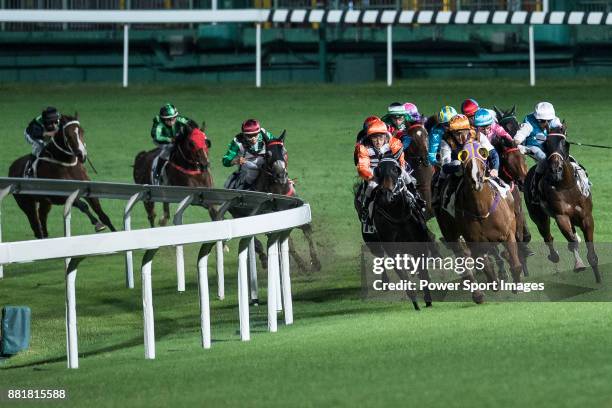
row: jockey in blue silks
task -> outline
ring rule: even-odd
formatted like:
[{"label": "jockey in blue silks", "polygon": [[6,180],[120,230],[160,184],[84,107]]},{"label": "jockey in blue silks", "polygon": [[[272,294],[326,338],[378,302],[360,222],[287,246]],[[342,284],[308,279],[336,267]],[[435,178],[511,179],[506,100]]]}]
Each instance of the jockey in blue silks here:
[{"label": "jockey in blue silks", "polygon": [[537,162],[537,164],[532,185],[532,196],[537,196],[538,191],[537,186],[545,170],[545,166],[547,154],[543,149],[547,137],[551,129],[563,127],[560,119],[556,116],[554,108],[552,104],[548,102],[541,102],[535,105],[534,111],[526,116],[518,131],[514,137],[515,144],[520,147],[522,152],[526,153],[533,157]]},{"label": "jockey in blue silks", "polygon": [[433,127],[429,135],[429,147],[428,152],[429,162],[433,165],[437,164],[436,156],[440,147],[440,144],[444,135],[448,130],[450,121],[457,113],[456,109],[450,106],[443,106],[438,115],[438,124]]}]

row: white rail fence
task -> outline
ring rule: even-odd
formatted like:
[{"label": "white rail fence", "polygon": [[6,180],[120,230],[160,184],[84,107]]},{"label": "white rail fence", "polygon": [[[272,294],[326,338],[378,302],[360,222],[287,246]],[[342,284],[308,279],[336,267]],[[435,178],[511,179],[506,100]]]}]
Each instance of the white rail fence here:
[{"label": "white rail fence", "polygon": [[[152,289],[152,262],[159,247],[184,245],[197,243],[201,244],[196,262],[200,304],[201,336],[202,347],[211,348],[210,312],[208,278],[208,258],[213,246],[220,242],[239,239],[238,296],[241,341],[250,341],[249,314],[249,273],[251,277],[251,298],[256,288],[256,276],[254,266],[254,252],[248,253],[255,235],[266,234],[268,253],[268,327],[271,332],[277,332],[277,312],[284,309],[285,324],[293,324],[292,300],[289,268],[288,237],[291,229],[311,222],[310,207],[298,199],[268,194],[211,189],[131,185],[127,184],[5,178],[0,178],[0,201],[10,194],[33,194],[67,196],[64,212],[65,238],[0,243],[0,264],[5,264],[62,258],[66,260],[66,323],[68,368],[78,368],[78,354],[75,286],[78,265],[85,257],[145,249],[141,265],[145,358],[155,359],[155,349]],[[129,227],[129,215],[137,200],[180,202],[174,226],[156,228],[156,234],[151,229],[133,230],[70,237],[70,216],[72,203],[79,197],[90,197],[126,199],[126,220]],[[180,225],[182,213],[189,204],[204,206],[219,205],[221,211],[236,207],[252,209],[253,216],[243,218],[184,225]],[[126,275],[126,281],[133,286],[133,279]],[[217,267],[222,259],[217,258]]]},{"label": "white rail fence", "polygon": [[522,25],[529,25],[530,84],[535,87],[535,45],[533,31],[533,25],[612,25],[612,13],[601,12],[565,11],[548,11],[548,2],[544,1],[544,11],[478,11],[384,10],[264,9],[188,10],[29,10],[20,9],[0,10],[0,22],[79,23],[111,23],[124,25],[123,80],[123,87],[128,87],[129,47],[129,24],[212,23],[256,23],[255,44],[255,87],[261,87],[261,24],[266,22],[286,24],[322,24],[371,25],[387,26],[387,83],[390,87],[393,82],[393,62],[392,27],[396,25],[428,24],[443,25],[451,24],[464,25],[497,25],[501,24]]}]

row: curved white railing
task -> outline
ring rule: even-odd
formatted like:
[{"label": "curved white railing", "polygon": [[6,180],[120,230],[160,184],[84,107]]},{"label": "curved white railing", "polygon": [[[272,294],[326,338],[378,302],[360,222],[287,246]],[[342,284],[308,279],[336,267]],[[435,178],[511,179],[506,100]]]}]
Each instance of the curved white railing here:
[{"label": "curved white railing", "polygon": [[249,319],[248,270],[249,247],[255,235],[266,234],[268,238],[268,329],[274,333],[277,329],[277,311],[284,308],[285,324],[291,324],[293,320],[288,247],[288,237],[291,229],[311,222],[310,206],[299,199],[252,192],[116,184],[113,191],[113,183],[104,183],[0,178],[0,199],[10,193],[25,194],[59,195],[68,197],[66,209],[69,235],[70,206],[76,197],[108,197],[129,199],[128,207],[133,207],[135,194],[140,194],[148,200],[155,201],[177,202],[182,195],[181,203],[185,204],[184,192],[192,193],[189,203],[203,205],[220,205],[226,209],[232,206],[252,209],[254,213],[268,211],[267,213],[236,219],[156,228],[153,234],[151,229],[112,232],[108,233],[24,241],[0,243],[0,264],[27,262],[46,259],[66,258],[66,320],[68,368],[78,368],[78,352],[76,323],[76,294],[75,285],[78,265],[85,257],[145,249],[141,268],[143,305],[145,359],[155,359],[154,328],[151,275],[153,258],[160,246],[178,246],[197,243],[202,244],[197,258],[202,347],[207,348],[211,346],[210,312],[208,288],[208,256],[215,242],[239,239],[238,296],[241,340],[246,341],[250,339]]}]

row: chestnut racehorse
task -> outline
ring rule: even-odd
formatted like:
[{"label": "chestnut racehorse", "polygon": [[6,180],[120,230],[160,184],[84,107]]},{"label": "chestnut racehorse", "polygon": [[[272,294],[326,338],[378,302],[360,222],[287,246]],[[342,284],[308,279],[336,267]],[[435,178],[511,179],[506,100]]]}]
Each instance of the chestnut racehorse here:
[{"label": "chestnut racehorse", "polygon": [[545,172],[539,183],[540,198],[536,203],[531,195],[531,185],[534,176],[535,166],[531,168],[527,176],[525,194],[527,206],[531,218],[536,224],[538,229],[549,249],[549,259],[553,262],[559,262],[559,254],[554,248],[552,236],[550,232],[550,217],[554,218],[560,230],[568,242],[568,249],[573,253],[575,260],[575,270],[584,270],[584,264],[578,253],[578,238],[575,230],[576,226],[582,230],[587,248],[587,259],[594,272],[596,282],[601,282],[601,276],[598,267],[598,259],[594,246],[594,221],[592,213],[592,194],[584,195],[578,187],[569,155],[569,144],[566,138],[565,127],[558,129],[551,129],[545,141],[544,150],[547,154]]},{"label": "chestnut racehorse", "polygon": [[[24,155],[12,163],[9,169],[9,177],[23,177],[28,167],[28,163],[32,162],[34,177],[42,178],[89,181],[90,179],[84,166],[87,155],[84,138],[84,131],[79,122],[78,113],[74,117],[65,115],[61,117],[58,131],[45,147],[35,161],[33,155]],[[15,194],[14,197],[18,205],[26,215],[36,238],[48,238],[47,219],[52,205],[65,205],[66,197]],[[112,231],[116,230],[109,218],[102,209],[98,198],[83,198],[91,207],[100,219],[101,223],[93,216],[86,203],[78,199],[72,204],[86,214],[98,232],[104,229],[104,225],[108,226]]]},{"label": "chestnut racehorse", "polygon": [[[513,279],[516,283],[521,281],[521,269],[516,242],[516,220],[514,214],[514,205],[512,196],[502,197],[501,193],[495,188],[485,175],[488,152],[476,142],[468,142],[458,154],[458,159],[462,162],[463,175],[456,192],[454,217],[442,208],[435,208],[436,216],[442,233],[447,243],[457,243],[462,235],[465,240],[473,257],[484,256],[486,251],[492,248],[477,243],[503,243],[506,249],[505,255],[511,267]],[[484,270],[490,282],[498,280],[488,263]],[[473,300],[478,303],[482,300],[482,294],[473,292]],[[472,281],[474,277],[468,275],[463,278]],[[455,253],[459,251],[458,247],[454,247]]]},{"label": "chestnut racehorse", "polygon": [[405,152],[405,158],[410,167],[413,171],[413,175],[417,182],[417,189],[421,197],[426,202],[426,212],[425,216],[427,221],[434,216],[431,204],[432,195],[431,188],[433,172],[433,166],[431,166],[428,157],[428,132],[422,124],[418,123],[407,128],[406,132],[411,138],[411,142],[408,148]]},{"label": "chestnut racehorse", "polygon": [[[168,162],[165,166],[165,184],[174,186],[197,187],[213,187],[213,179],[209,169],[208,150],[210,142],[202,130],[195,128],[187,128],[189,129],[178,137],[175,143],[175,147],[171,153]],[[139,152],[135,158],[133,174],[134,181],[139,184],[152,184],[152,165],[161,149],[157,148],[147,152],[143,151]],[[154,227],[156,214],[154,202],[144,201],[145,209],[147,213],[150,226]],[[163,217],[159,220],[159,225],[166,225],[169,219],[169,203],[163,203]],[[216,220],[216,210],[212,206],[209,210],[212,219]]]}]

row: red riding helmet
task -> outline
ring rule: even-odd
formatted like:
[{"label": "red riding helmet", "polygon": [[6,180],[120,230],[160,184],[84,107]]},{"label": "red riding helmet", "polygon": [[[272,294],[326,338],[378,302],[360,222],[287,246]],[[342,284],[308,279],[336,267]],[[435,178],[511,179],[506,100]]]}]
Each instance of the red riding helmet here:
[{"label": "red riding helmet", "polygon": [[259,133],[261,129],[260,123],[257,120],[253,119],[247,119],[242,125],[241,129],[243,134],[246,135],[254,135]]},{"label": "red riding helmet", "polygon": [[467,99],[462,103],[461,107],[462,113],[467,116],[470,116],[474,115],[479,108],[479,105],[477,101],[473,99]]}]

